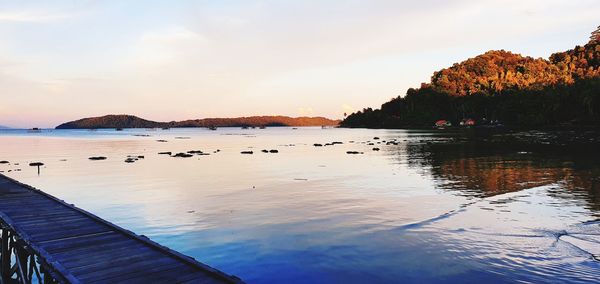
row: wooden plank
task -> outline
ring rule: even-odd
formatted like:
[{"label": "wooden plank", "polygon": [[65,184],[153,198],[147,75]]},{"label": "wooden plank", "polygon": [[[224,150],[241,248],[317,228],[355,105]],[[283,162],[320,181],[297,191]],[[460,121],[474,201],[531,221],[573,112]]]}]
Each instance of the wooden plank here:
[{"label": "wooden plank", "polygon": [[114,256],[116,252],[131,253],[135,250],[142,249],[146,247],[138,243],[134,240],[127,238],[120,238],[114,240],[110,242],[98,243],[92,243],[85,246],[81,246],[73,249],[64,249],[60,251],[54,251],[53,256],[66,262],[74,259],[74,257],[91,255],[98,256],[102,256],[103,254],[110,255]]},{"label": "wooden plank", "polygon": [[[189,273],[189,271],[184,271],[187,267],[179,262],[171,258],[161,257],[151,259],[147,259],[139,261],[133,261],[124,266],[112,266],[105,269],[86,273],[79,277],[83,282],[93,282],[102,280],[111,283],[122,281],[133,278],[142,276],[145,277],[149,277],[152,272],[163,271],[167,270],[171,268],[178,267],[182,273]],[[153,279],[151,277],[147,279]]]},{"label": "wooden plank", "polygon": [[40,244],[40,247],[50,253],[55,253],[67,250],[75,249],[81,247],[93,246],[95,245],[102,244],[108,242],[112,242],[121,239],[123,236],[117,232],[111,231],[109,232],[100,234],[81,236],[72,238],[56,240],[45,242]]},{"label": "wooden plank", "polygon": [[94,234],[113,231],[113,230],[109,228],[95,227],[84,227],[82,228],[75,229],[68,231],[62,231],[64,230],[59,231],[43,233],[31,233],[29,234],[33,242],[42,242],[51,240],[68,238],[85,235]]},{"label": "wooden plank", "polygon": [[111,258],[111,254],[95,254],[87,255],[77,258],[72,258],[63,262],[68,269],[74,274],[89,273],[93,271],[102,271],[111,267],[120,267],[123,269],[127,267],[132,263],[162,257],[161,254],[153,251],[145,250],[140,250],[136,251],[132,250],[122,250],[113,253]]}]

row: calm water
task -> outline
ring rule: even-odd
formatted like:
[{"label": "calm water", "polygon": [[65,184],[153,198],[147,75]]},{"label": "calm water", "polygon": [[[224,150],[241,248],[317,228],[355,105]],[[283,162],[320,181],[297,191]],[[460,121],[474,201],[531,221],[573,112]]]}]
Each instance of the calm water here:
[{"label": "calm water", "polygon": [[[0,172],[39,188],[111,221],[252,283],[422,283],[443,281],[466,283],[504,282],[598,282],[600,263],[593,258],[600,255],[600,159],[595,147],[588,148],[554,143],[555,136],[531,132],[472,142],[461,134],[417,131],[303,128],[282,128],[254,129],[221,128],[216,131],[194,129],[102,131],[70,130],[44,130],[41,134],[18,130],[0,130],[0,160],[8,160],[12,164],[0,164]],[[201,149],[211,155],[177,158],[157,154],[164,151],[184,152]],[[44,161],[40,175],[28,162]],[[134,163],[124,163],[128,155],[145,156]],[[314,147],[314,143],[325,143],[340,141],[344,144]],[[89,156],[107,156],[105,161],[89,161]],[[279,153],[261,153],[262,149],[278,149]],[[543,137],[533,144],[526,142],[530,137]],[[345,151],[359,151],[365,154],[348,155]],[[239,154],[247,150],[255,151],[253,155]],[[586,145],[596,143],[593,137]],[[384,143],[394,140],[397,145]]]}]

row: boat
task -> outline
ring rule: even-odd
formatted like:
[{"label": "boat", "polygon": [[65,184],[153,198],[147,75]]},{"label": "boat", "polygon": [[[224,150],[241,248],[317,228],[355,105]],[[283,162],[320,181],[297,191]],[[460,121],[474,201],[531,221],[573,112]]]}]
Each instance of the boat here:
[{"label": "boat", "polygon": [[28,132],[33,133],[37,133],[41,132],[41,129],[36,127],[30,129],[28,129]]},{"label": "boat", "polygon": [[258,128],[262,129],[266,129],[266,126],[261,126]]},{"label": "boat", "polygon": [[119,131],[123,131],[123,128],[117,128],[114,130]]},{"label": "boat", "polygon": [[208,129],[211,130],[217,130],[217,127],[213,126],[209,126]]}]

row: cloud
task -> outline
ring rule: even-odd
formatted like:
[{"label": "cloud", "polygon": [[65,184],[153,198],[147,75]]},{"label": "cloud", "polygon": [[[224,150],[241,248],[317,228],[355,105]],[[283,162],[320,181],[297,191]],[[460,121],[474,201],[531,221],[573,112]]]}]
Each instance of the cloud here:
[{"label": "cloud", "polygon": [[42,23],[54,21],[63,19],[67,18],[67,14],[58,14],[45,12],[33,11],[14,11],[10,12],[0,12],[0,22],[28,23]]},{"label": "cloud", "polygon": [[302,107],[298,108],[298,115],[301,116],[312,116],[314,115],[314,111],[312,107]]},{"label": "cloud", "polygon": [[147,32],[142,35],[140,39],[143,42],[161,43],[164,44],[179,42],[184,41],[200,40],[204,40],[204,38],[198,34],[184,27],[180,26],[175,26],[177,27],[173,27],[157,31]]}]

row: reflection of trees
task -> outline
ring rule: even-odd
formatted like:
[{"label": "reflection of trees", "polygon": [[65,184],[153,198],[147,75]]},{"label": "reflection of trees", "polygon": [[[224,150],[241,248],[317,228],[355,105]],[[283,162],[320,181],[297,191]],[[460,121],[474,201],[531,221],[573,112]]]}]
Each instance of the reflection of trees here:
[{"label": "reflection of trees", "polygon": [[439,188],[450,190],[462,195],[484,197],[509,192],[514,192],[534,187],[556,183],[560,185],[560,190],[552,191],[551,194],[586,202],[585,206],[600,211],[600,161],[597,153],[566,147],[544,147],[540,145],[495,144],[481,143],[448,143],[420,144],[408,145],[407,149],[410,165],[420,168],[425,168],[433,177]]}]

